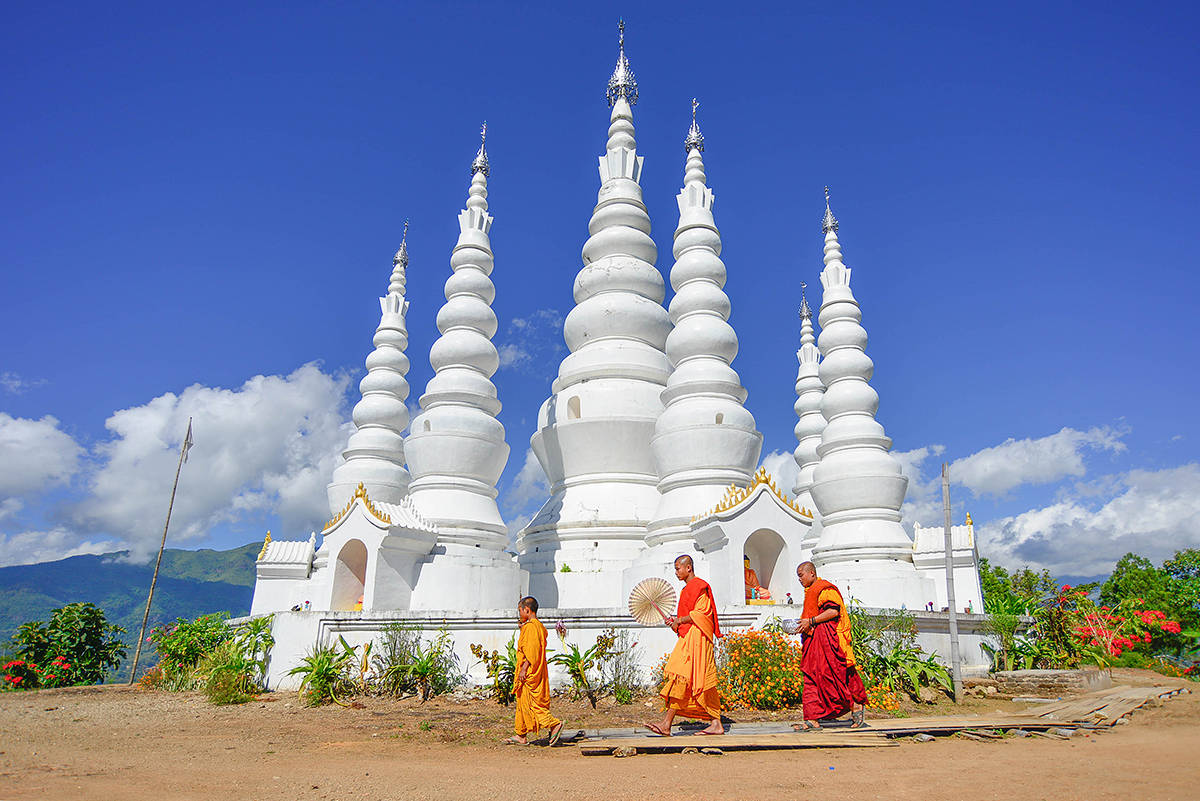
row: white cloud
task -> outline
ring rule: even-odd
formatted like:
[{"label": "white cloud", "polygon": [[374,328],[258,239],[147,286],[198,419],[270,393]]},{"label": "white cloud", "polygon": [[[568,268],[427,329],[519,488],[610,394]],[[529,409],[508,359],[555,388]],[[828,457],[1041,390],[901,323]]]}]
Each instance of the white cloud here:
[{"label": "white cloud", "polygon": [[57,527],[47,531],[31,531],[8,535],[0,534],[0,566],[5,566],[52,561],[83,554],[98,554],[120,550],[123,546],[116,541],[104,539],[86,539],[82,541],[76,532],[67,528]]},{"label": "white cloud", "polygon": [[513,318],[507,326],[504,340],[498,347],[501,368],[510,368],[525,372],[544,372],[547,364],[551,364],[566,352],[562,334],[564,316],[557,309],[540,309],[523,318]]},{"label": "white cloud", "polygon": [[530,512],[529,506],[533,501],[541,502],[549,495],[549,486],[546,476],[532,448],[528,448],[521,469],[514,478],[507,492],[503,496],[506,509],[513,514]]},{"label": "white cloud", "polygon": [[776,480],[776,484],[780,490],[791,496],[795,485],[799,468],[791,451],[785,452],[776,450],[771,452],[761,459],[761,466]]},{"label": "white cloud", "polygon": [[964,458],[956,460],[951,464],[951,480],[968,488],[977,495],[1001,495],[1022,484],[1047,484],[1072,476],[1083,476],[1085,472],[1083,456],[1085,450],[1124,451],[1126,447],[1121,439],[1129,432],[1105,426],[1082,431],[1066,427],[1054,434],[1036,439],[1009,439],[999,445],[984,449]]},{"label": "white cloud", "polygon": [[178,456],[178,447],[190,417],[194,418],[194,445],[183,471],[172,517],[171,542],[179,544],[201,540],[212,526],[261,513],[277,513],[287,534],[305,533],[328,517],[325,488],[352,426],[345,420],[348,374],[325,374],[315,365],[308,363],[287,376],[256,376],[234,390],[193,385],[180,394],[166,393],[141,406],[115,412],[106,423],[114,438],[94,449],[101,464],[88,480],[89,495],[69,510],[80,540],[95,538],[99,533],[119,539],[137,559],[156,551]]},{"label": "white cloud", "polygon": [[48,383],[45,379],[31,379],[25,378],[14,372],[8,371],[0,373],[0,388],[11,394],[22,394],[32,389],[38,388]]},{"label": "white cloud", "polygon": [[902,473],[910,480],[901,513],[904,523],[909,530],[914,522],[926,525],[942,521],[944,514],[941,487],[940,469],[935,465],[927,474],[924,463],[931,457],[938,457],[944,452],[945,446],[938,444],[905,451],[892,453],[901,464]]},{"label": "white cloud", "polygon": [[48,415],[38,420],[13,417],[0,411],[0,495],[18,496],[68,482],[79,469],[84,451],[71,436],[61,430],[57,419]]},{"label": "white cloud", "polygon": [[1158,563],[1180,549],[1200,546],[1200,465],[1192,463],[1160,470],[1132,470],[1114,478],[1120,493],[1097,506],[1082,497],[1065,497],[1054,504],[976,526],[982,554],[1011,568],[1026,564],[1058,574],[1095,575],[1107,572],[1123,554],[1134,551]]}]

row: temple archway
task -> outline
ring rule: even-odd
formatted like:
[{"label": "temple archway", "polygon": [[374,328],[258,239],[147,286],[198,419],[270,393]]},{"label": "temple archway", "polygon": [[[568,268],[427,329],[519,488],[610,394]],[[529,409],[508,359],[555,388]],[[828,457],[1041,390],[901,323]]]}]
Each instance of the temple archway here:
[{"label": "temple archway", "polygon": [[339,552],[334,567],[333,582],[330,605],[332,611],[354,611],[360,598],[364,596],[367,555],[366,546],[360,540],[352,539],[345,543]]},{"label": "temple archway", "polygon": [[790,589],[789,572],[790,558],[785,540],[775,531],[768,529],[759,529],[748,537],[743,547],[744,554],[750,558],[750,566],[756,572],[760,585],[770,590],[773,600],[782,601]]}]

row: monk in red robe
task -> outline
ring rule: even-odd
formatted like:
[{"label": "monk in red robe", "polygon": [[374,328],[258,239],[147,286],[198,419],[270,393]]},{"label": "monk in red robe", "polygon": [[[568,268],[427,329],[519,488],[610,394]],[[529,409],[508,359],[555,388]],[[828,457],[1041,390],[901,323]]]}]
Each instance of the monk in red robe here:
[{"label": "monk in red robe", "polygon": [[659,736],[669,736],[675,716],[712,721],[698,734],[713,735],[725,734],[721,719],[714,649],[715,638],[721,636],[717,619],[715,599],[709,584],[695,575],[692,558],[684,554],[675,560],[676,578],[686,583],[680,595],[676,614],[664,620],[679,636],[663,670],[665,679],[660,691],[666,707],[663,720],[645,726]]},{"label": "monk in red robe", "polygon": [[798,578],[806,591],[799,630],[804,636],[801,666],[804,676],[802,699],[804,724],[796,729],[820,729],[820,720],[838,717],[850,712],[852,716],[851,728],[861,728],[867,695],[863,682],[857,671],[851,636],[851,626],[847,609],[839,590],[829,581],[818,577],[813,562],[803,562],[797,569]]}]

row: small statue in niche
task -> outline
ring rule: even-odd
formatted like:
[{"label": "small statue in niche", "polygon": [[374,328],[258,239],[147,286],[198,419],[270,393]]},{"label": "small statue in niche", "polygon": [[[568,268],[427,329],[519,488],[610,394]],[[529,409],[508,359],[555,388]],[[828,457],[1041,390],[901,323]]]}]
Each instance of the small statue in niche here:
[{"label": "small statue in niche", "polygon": [[771,596],[770,591],[760,585],[756,572],[750,567],[750,557],[744,554],[745,599],[770,600]]}]

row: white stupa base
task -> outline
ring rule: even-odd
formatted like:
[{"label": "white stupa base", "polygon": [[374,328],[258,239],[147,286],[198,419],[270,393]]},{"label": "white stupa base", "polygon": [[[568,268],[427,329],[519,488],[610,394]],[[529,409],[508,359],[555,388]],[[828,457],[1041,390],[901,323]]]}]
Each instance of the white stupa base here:
[{"label": "white stupa base", "polygon": [[824,561],[828,555],[817,553],[814,559],[819,576],[834,583],[847,601],[874,608],[921,610],[929,600],[935,600],[935,588],[932,580],[919,574],[911,562],[900,559],[848,559],[833,561]]},{"label": "white stupa base", "polygon": [[411,597],[410,608],[416,610],[436,609],[466,611],[483,608],[498,609],[515,609],[520,598],[526,594],[527,577],[510,553],[459,544],[438,544],[420,567]]}]

